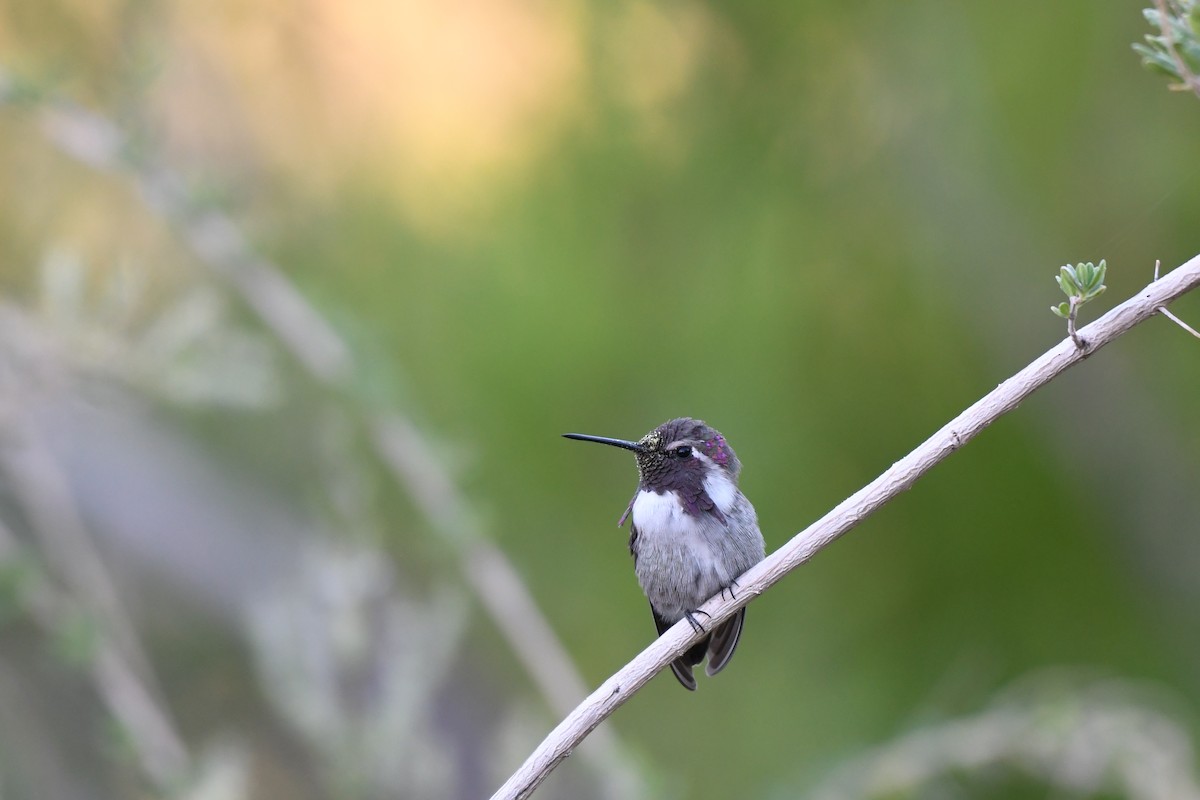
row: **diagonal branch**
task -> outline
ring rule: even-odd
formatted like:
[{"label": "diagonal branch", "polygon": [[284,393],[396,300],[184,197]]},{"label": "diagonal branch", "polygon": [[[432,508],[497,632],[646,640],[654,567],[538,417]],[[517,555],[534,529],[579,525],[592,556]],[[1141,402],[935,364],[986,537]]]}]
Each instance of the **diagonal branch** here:
[{"label": "diagonal branch", "polygon": [[[1161,308],[1200,284],[1200,254],[1079,331],[1086,346],[1079,349],[1068,337],[954,418],[913,451],[739,578],[737,599],[711,598],[702,608],[715,626],[903,491],[998,418],[1017,407],[1030,394],[1138,324],[1160,312]],[[494,795],[492,800],[528,797],[540,783],[586,736],[668,664],[701,637],[684,622],[676,624],[586,698],[549,735]]]}]

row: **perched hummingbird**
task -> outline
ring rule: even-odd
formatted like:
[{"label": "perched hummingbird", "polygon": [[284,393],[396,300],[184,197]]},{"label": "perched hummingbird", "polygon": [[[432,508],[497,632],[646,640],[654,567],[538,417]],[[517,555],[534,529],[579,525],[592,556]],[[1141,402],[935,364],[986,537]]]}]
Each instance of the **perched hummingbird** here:
[{"label": "perched hummingbird", "polygon": [[[764,544],[754,508],[736,486],[741,464],[723,435],[700,420],[684,417],[664,422],[637,442],[582,434],[563,434],[566,438],[603,443],[634,451],[639,474],[638,489],[618,524],[633,515],[629,543],[638,581],[649,601],[659,635],[684,617],[697,631],[704,628],[694,616],[699,606],[716,592],[733,591],[736,577],[765,557]],[[744,607],[671,664],[672,671],[685,689],[696,690],[692,669],[708,656],[706,672],[711,677],[727,665],[738,643],[746,614]]]}]

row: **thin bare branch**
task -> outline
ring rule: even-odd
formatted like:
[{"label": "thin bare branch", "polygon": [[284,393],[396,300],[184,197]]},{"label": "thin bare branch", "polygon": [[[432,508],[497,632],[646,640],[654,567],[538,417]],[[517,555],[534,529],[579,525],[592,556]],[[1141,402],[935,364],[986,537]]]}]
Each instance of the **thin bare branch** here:
[{"label": "thin bare branch", "polygon": [[[1200,254],[1079,331],[1088,348],[1080,349],[1068,337],[954,418],[913,451],[739,578],[737,599],[712,598],[701,608],[716,626],[917,481],[923,475],[1042,386],[1148,318],[1175,299],[1200,285]],[[672,627],[591,694],[553,730],[523,764],[493,796],[493,800],[528,797],[545,778],[585,737],[663,668],[703,636],[684,621]]]},{"label": "thin bare branch", "polygon": [[1163,315],[1175,323],[1195,337],[1200,338],[1200,333],[1164,307],[1159,307],[1156,311]]},{"label": "thin bare branch", "polygon": [[1078,349],[1082,350],[1086,344],[1079,336],[1076,329],[1076,323],[1080,304],[1078,296],[1071,296],[1069,299],[1069,313],[1067,323],[1068,335],[1075,344]]},{"label": "thin bare branch", "polygon": [[[1171,312],[1165,306],[1157,308],[1157,312],[1161,314],[1178,325],[1186,331],[1197,338],[1200,338],[1200,333]],[[1161,260],[1156,260],[1154,276],[1156,282],[1159,278],[1159,273],[1161,264]]]}]

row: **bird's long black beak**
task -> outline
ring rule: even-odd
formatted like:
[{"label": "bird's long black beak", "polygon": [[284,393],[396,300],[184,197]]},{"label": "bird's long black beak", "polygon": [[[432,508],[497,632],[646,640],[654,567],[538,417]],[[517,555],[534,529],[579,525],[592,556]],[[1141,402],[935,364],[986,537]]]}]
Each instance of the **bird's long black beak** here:
[{"label": "bird's long black beak", "polygon": [[570,439],[594,442],[610,445],[633,451],[639,453],[643,451],[642,445],[637,442],[612,438],[573,433],[567,433],[562,436]]}]

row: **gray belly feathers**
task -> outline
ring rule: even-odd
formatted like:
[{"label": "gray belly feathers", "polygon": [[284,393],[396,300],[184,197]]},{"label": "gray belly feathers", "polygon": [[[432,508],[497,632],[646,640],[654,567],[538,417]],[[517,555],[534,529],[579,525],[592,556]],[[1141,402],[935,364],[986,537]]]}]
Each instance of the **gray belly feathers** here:
[{"label": "gray belly feathers", "polygon": [[657,614],[665,621],[673,623],[730,584],[739,575],[765,556],[753,507],[743,498],[725,513],[725,523],[710,515],[696,517],[685,514],[672,494],[659,495],[643,491],[634,502],[633,519],[637,532],[635,569],[639,583]]}]

